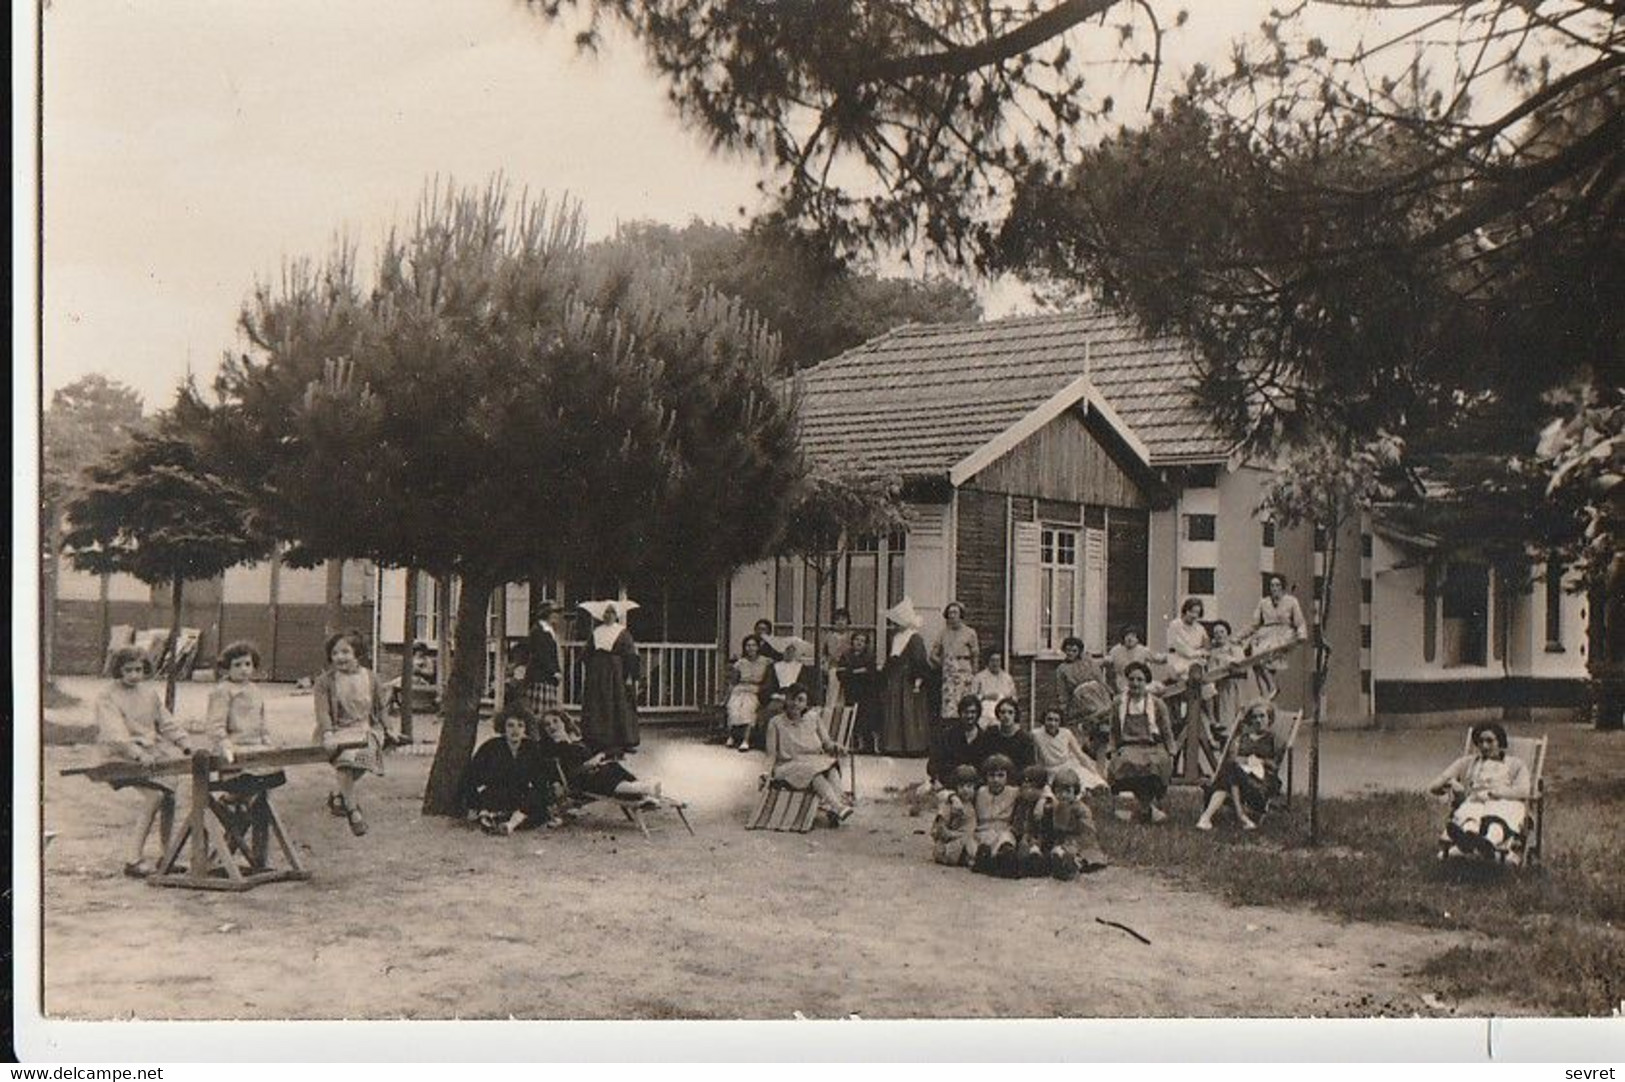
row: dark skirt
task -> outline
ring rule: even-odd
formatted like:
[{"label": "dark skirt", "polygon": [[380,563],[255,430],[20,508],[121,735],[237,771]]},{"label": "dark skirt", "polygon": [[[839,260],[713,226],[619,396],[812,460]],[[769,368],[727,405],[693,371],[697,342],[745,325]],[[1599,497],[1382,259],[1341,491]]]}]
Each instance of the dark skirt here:
[{"label": "dark skirt", "polygon": [[1245,770],[1234,759],[1226,762],[1214,779],[1204,789],[1205,796],[1210,797],[1215,792],[1229,792],[1232,788],[1236,789],[1249,816],[1255,818],[1264,814],[1270,801],[1280,791],[1280,781],[1275,771],[1267,769],[1263,778]]},{"label": "dark skirt", "polygon": [[1166,793],[1172,771],[1172,757],[1161,744],[1128,744],[1120,746],[1111,763],[1109,778],[1111,789],[1114,793],[1131,793],[1142,799],[1159,799]]}]

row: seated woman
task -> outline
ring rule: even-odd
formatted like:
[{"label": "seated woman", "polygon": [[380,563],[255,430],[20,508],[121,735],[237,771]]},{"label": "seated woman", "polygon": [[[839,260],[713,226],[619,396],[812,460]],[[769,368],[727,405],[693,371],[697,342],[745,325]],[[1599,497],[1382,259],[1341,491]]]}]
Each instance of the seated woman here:
[{"label": "seated woman", "polygon": [[998,702],[1006,698],[1017,698],[1017,690],[1013,677],[1005,667],[1003,652],[996,648],[986,650],[983,668],[976,673],[972,681],[972,693],[979,699],[981,706],[981,723],[985,729],[996,725],[995,709]]},{"label": "seated woman", "polygon": [[1036,753],[1036,763],[1043,768],[1051,782],[1062,769],[1071,772],[1082,791],[1107,788],[1107,783],[1099,774],[1095,764],[1084,749],[1073,731],[1062,727],[1063,712],[1055,706],[1044,710],[1041,728],[1033,731],[1031,737]]},{"label": "seated woman", "polygon": [[551,795],[552,771],[538,743],[526,737],[527,730],[535,726],[528,710],[516,700],[505,705],[492,719],[497,736],[480,745],[465,771],[460,786],[460,800],[469,818],[477,821],[484,832],[507,835],[523,827],[555,822],[547,811]]},{"label": "seated woman", "polygon": [[[188,731],[168,711],[158,693],[146,682],[151,673],[151,665],[145,650],[127,645],[114,650],[109,664],[113,679],[95,702],[94,715],[101,741],[115,758],[149,765],[161,759],[185,756],[191,751]],[[160,825],[160,848],[168,841],[167,830],[175,812],[175,790],[171,779],[146,778],[112,783],[112,788],[134,787],[146,791],[145,805],[137,823],[124,873],[141,879],[153,872],[154,866],[145,860],[146,843],[156,822]]]},{"label": "seated woman", "polygon": [[816,671],[811,660],[811,646],[805,640],[792,636],[776,640],[780,660],[772,662],[758,688],[761,707],[758,718],[770,718],[783,710],[787,690],[794,685],[809,693],[809,701],[820,693]]},{"label": "seated woman", "polygon": [[587,746],[575,723],[562,712],[550,711],[542,717],[541,757],[556,761],[569,789],[577,793],[614,798],[641,798],[648,807],[658,804],[662,789],[660,782],[642,782],[618,761],[609,757],[606,752]]},{"label": "seated woman", "polygon": [[1206,805],[1196,824],[1199,830],[1212,830],[1214,817],[1230,800],[1243,830],[1253,830],[1266,811],[1269,802],[1281,789],[1276,765],[1279,752],[1273,730],[1275,711],[1271,701],[1260,699],[1252,702],[1242,711],[1239,722],[1240,728],[1230,749],[1211,782],[1205,787]]},{"label": "seated woman", "polygon": [[849,818],[854,809],[840,789],[840,773],[835,746],[829,736],[819,711],[810,708],[808,691],[800,685],[791,685],[784,690],[784,709],[768,723],[766,741],[770,784],[794,790],[810,790],[816,794],[823,808],[836,824]]},{"label": "seated woman", "polygon": [[966,694],[957,705],[957,720],[944,719],[927,760],[927,775],[933,786],[942,787],[948,785],[957,768],[966,765],[976,768],[987,756],[981,739],[984,734],[981,702],[974,694]]},{"label": "seated woman", "polygon": [[1005,756],[1011,763],[1011,778],[1017,780],[1026,767],[1035,764],[1037,753],[1032,735],[1022,723],[1020,703],[1014,698],[1006,698],[997,704],[995,711],[998,727],[983,733],[976,743],[976,751],[985,757],[996,754]]},{"label": "seated woman", "polygon": [[1440,841],[1440,859],[1447,857],[1452,847],[1465,854],[1501,860],[1514,865],[1521,863],[1529,816],[1527,802],[1532,794],[1529,768],[1519,757],[1507,755],[1508,738],[1504,727],[1494,722],[1475,724],[1470,733],[1475,751],[1455,760],[1428,788],[1435,795],[1449,795],[1456,804]]},{"label": "seated woman", "polygon": [[1125,802],[1130,798],[1141,804],[1151,822],[1158,823],[1167,820],[1167,814],[1159,805],[1171,778],[1174,747],[1172,725],[1167,706],[1161,699],[1149,692],[1150,669],[1136,661],[1124,667],[1126,690],[1115,706],[1112,717],[1108,778],[1112,791],[1120,797],[1116,818],[1130,822],[1134,815]]}]

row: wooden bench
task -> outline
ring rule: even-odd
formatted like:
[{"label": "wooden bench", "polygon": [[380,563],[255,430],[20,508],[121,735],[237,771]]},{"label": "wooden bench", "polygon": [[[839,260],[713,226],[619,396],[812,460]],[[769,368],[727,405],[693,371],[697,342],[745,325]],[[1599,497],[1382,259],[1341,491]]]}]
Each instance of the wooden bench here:
[{"label": "wooden bench", "polygon": [[1214,744],[1210,734],[1204,696],[1205,689],[1223,680],[1244,678],[1259,666],[1286,655],[1299,645],[1297,640],[1255,653],[1223,666],[1204,670],[1200,678],[1165,687],[1159,696],[1167,701],[1184,698],[1187,721],[1176,745],[1172,783],[1197,786],[1205,784],[1218,770],[1224,749]]},{"label": "wooden bench", "polygon": [[[197,750],[190,756],[160,760],[147,764],[122,760],[63,770],[61,775],[76,775],[107,784],[138,784],[162,777],[189,775],[191,780],[189,810],[176,830],[166,822],[160,832],[163,854],[154,872],[147,879],[148,885],[222,891],[245,891],[266,883],[310,878],[271,799],[271,791],[286,781],[280,771],[263,777],[247,770],[329,762],[337,751],[363,746],[362,741],[326,747],[315,745],[238,752],[230,762],[208,750]],[[279,853],[283,867],[274,866]]]}]

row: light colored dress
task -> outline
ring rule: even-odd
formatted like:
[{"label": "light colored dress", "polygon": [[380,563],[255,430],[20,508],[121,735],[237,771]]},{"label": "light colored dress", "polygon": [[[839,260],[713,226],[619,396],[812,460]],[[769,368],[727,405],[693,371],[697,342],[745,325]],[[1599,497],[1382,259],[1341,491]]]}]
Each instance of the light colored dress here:
[{"label": "light colored dress", "polygon": [[[1212,706],[1214,722],[1227,730],[1235,723],[1241,706],[1245,676],[1234,676],[1217,680],[1213,686],[1215,694]],[[1246,661],[1245,649],[1235,643],[1230,643],[1221,648],[1216,647],[1210,652],[1209,667],[1210,672],[1231,664]]]},{"label": "light colored dress", "polygon": [[936,863],[952,866],[968,863],[974,856],[974,845],[977,823],[974,807],[968,805],[952,790],[944,790],[938,799],[938,807],[931,831],[933,842],[933,858]]},{"label": "light colored dress", "polygon": [[1187,625],[1182,618],[1177,618],[1169,624],[1167,633],[1168,665],[1173,675],[1180,681],[1185,680],[1191,668],[1204,662],[1210,643],[1209,635],[1204,625],[1199,621]]},{"label": "light colored dress", "polygon": [[1036,763],[1045,768],[1052,783],[1056,771],[1064,767],[1070,767],[1079,774],[1082,792],[1107,787],[1107,782],[1099,774],[1092,760],[1083,749],[1075,732],[1062,726],[1053,737],[1043,727],[1033,731],[1031,736],[1036,753]]},{"label": "light colored dress", "polygon": [[386,732],[383,720],[385,706],[383,689],[370,669],[361,668],[352,673],[342,673],[330,668],[318,676],[313,687],[313,697],[316,719],[314,742],[319,743],[329,737],[342,742],[365,740],[364,747],[342,750],[330,760],[337,768],[383,774],[383,749]]},{"label": "light colored dress", "polygon": [[787,714],[778,714],[769,722],[766,749],[770,764],[770,776],[792,789],[801,790],[809,788],[814,778],[839,770],[836,759],[824,750],[830,742],[820,711],[808,708],[797,721],[791,721]]},{"label": "light colored dress", "polygon": [[743,657],[737,659],[732,666],[734,681],[729,693],[726,705],[728,725],[732,727],[741,727],[754,724],[758,715],[761,686],[766,677],[771,662],[764,656],[759,655],[754,659]]},{"label": "light colored dress", "polygon": [[[975,674],[972,684],[972,692],[981,702],[981,717],[984,727],[996,723],[995,707],[998,702],[1008,698],[1013,699],[1017,697],[1017,688],[1012,674],[1006,669],[996,674],[984,668]],[[945,699],[942,712],[946,715],[957,710],[957,700],[951,703]]]},{"label": "light colored dress", "polygon": [[[236,683],[224,679],[211,690],[206,712],[206,730],[217,753],[268,749],[274,746],[268,729],[264,702],[258,686],[252,682]],[[251,774],[273,774],[278,772],[273,766],[248,769]]]},{"label": "light colored dress", "polygon": [[[94,719],[98,728],[100,741],[117,757],[131,760],[143,751],[159,759],[185,756],[187,748],[187,731],[167,710],[155,689],[144,683],[131,689],[115,681],[97,698],[94,708]],[[160,779],[143,779],[138,786],[172,793],[175,787]]]},{"label": "light colored dress", "polygon": [[1456,759],[1434,782],[1436,788],[1454,781],[1467,791],[1452,813],[1451,822],[1458,830],[1486,839],[1498,850],[1508,852],[1521,847],[1529,819],[1527,800],[1531,790],[1531,781],[1527,765],[1518,756],[1506,755],[1494,760],[1471,754]]},{"label": "light colored dress", "polygon": [[974,692],[973,684],[981,652],[977,632],[969,624],[962,624],[960,628],[944,627],[931,652],[931,658],[942,670],[942,708],[944,715],[953,712],[960,698]]},{"label": "light colored dress", "polygon": [[1017,786],[1008,785],[996,795],[985,785],[978,788],[975,799],[975,837],[978,845],[986,845],[996,850],[1005,845],[1014,845],[1016,841],[1012,820],[1019,793]]},{"label": "light colored dress", "polygon": [[[1253,616],[1254,625],[1253,650],[1259,652],[1307,638],[1307,627],[1298,600],[1290,594],[1285,594],[1278,605],[1268,596],[1261,598]],[[1272,659],[1263,666],[1271,671],[1281,671],[1287,668],[1287,659],[1283,656]]]}]

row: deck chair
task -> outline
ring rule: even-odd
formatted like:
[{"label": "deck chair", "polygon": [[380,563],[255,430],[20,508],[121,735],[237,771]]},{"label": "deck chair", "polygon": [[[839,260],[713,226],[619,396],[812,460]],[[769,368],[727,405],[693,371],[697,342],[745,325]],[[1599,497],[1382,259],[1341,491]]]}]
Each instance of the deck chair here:
[{"label": "deck chair", "polygon": [[[1531,793],[1528,802],[1530,822],[1525,840],[1522,868],[1530,868],[1543,860],[1543,831],[1545,784],[1544,771],[1550,736],[1543,735],[1539,737],[1509,736],[1507,754],[1515,756],[1524,762],[1529,769]],[[1463,754],[1475,753],[1471,728],[1468,729]]]},{"label": "deck chair", "polygon": [[[1270,799],[1270,810],[1278,806],[1284,810],[1290,810],[1293,779],[1293,748],[1303,721],[1303,711],[1288,713],[1277,712],[1272,728],[1277,750],[1274,764],[1277,776],[1282,782],[1281,791]],[[1239,721],[1232,727],[1214,762],[1213,776],[1217,776],[1218,772],[1231,757],[1241,728]]]},{"label": "deck chair", "polygon": [[684,801],[664,795],[655,798],[627,797],[579,791],[572,788],[562,766],[557,760],[553,760],[564,807],[576,810],[582,810],[598,804],[609,804],[618,808],[627,821],[636,825],[647,841],[652,841],[652,836],[647,824],[646,813],[653,810],[668,809],[675,813],[691,836],[696,834],[686,815],[688,804]]},{"label": "deck chair", "polygon": [[[764,774],[759,783],[761,795],[746,825],[747,830],[770,830],[780,832],[809,833],[815,826],[820,807],[817,795],[810,790],[795,790],[771,780]],[[836,746],[836,761],[838,766],[843,758],[849,760],[846,775],[848,797],[856,799],[855,769],[856,756],[852,745],[857,709],[855,704],[840,710],[835,730],[830,735],[831,742]]]}]

